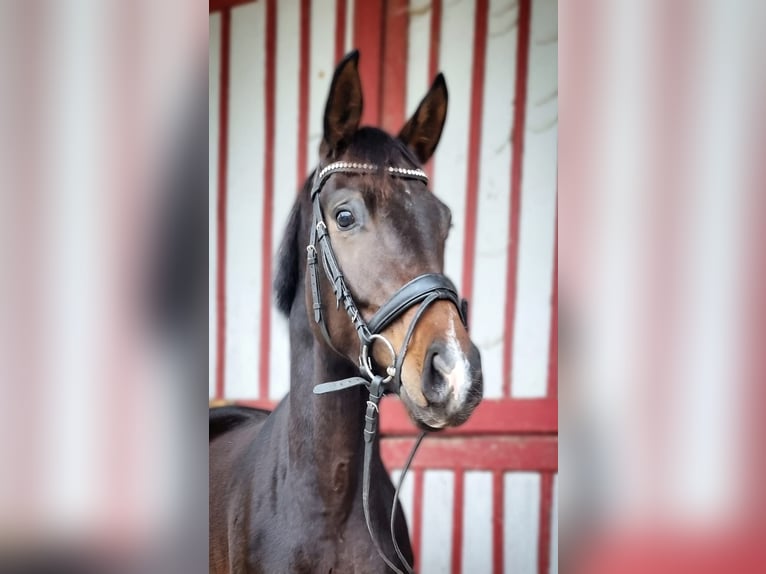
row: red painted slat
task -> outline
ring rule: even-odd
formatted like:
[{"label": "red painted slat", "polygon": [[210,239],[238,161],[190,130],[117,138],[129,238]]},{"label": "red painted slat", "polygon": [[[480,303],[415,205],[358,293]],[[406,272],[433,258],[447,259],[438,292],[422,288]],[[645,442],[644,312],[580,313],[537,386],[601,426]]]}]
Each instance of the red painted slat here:
[{"label": "red painted slat", "polygon": [[482,117],[484,91],[488,17],[489,6],[488,0],[477,0],[475,16],[474,45],[472,69],[472,88],[470,118],[465,213],[465,223],[461,293],[469,302],[472,298],[476,235],[477,211],[479,180],[479,162],[481,155]]},{"label": "red painted slat", "polygon": [[266,0],[265,77],[265,115],[264,122],[265,142],[263,202],[263,234],[261,246],[261,310],[260,333],[259,395],[262,399],[269,397],[270,357],[271,293],[273,228],[275,124],[276,56],[277,10],[276,0]]},{"label": "red painted slat", "polygon": [[522,166],[524,141],[529,50],[530,21],[531,15],[530,0],[520,0],[519,11],[519,25],[517,55],[517,69],[515,89],[515,102],[512,137],[512,159],[509,243],[509,250],[506,283],[505,324],[503,343],[503,396],[510,396],[511,386],[512,356],[517,284],[517,273],[519,246],[519,231],[521,200]]},{"label": "red painted slat", "polygon": [[464,472],[457,467],[454,472],[454,484],[453,515],[452,554],[451,558],[452,562],[452,574],[461,574],[462,570],[463,521],[464,481]]},{"label": "red painted slat", "polygon": [[359,69],[364,97],[364,107],[361,121],[363,125],[380,125],[380,108],[382,84],[381,66],[382,60],[384,1],[380,0],[365,0],[356,2],[354,12],[354,37],[355,45],[360,53]]},{"label": "red painted slat", "polygon": [[[502,400],[486,400],[481,403],[468,421],[459,427],[439,431],[438,437],[461,436],[493,436],[509,434],[526,434],[557,433],[558,426],[557,413],[557,403],[555,399],[506,399]],[[411,421],[404,405],[398,399],[385,397],[381,407],[381,433],[385,436],[417,436],[420,431]],[[235,404],[272,410],[276,407],[277,402],[270,400],[237,400]]]},{"label": "red painted slat", "polygon": [[[558,446],[556,437],[535,436],[531,437],[434,437],[425,437],[412,463],[412,469],[446,469],[514,471],[520,470],[548,472],[556,472],[558,464]],[[381,455],[388,468],[402,468],[416,439],[410,438],[386,438],[381,441]]]},{"label": "red painted slat", "polygon": [[255,2],[257,0],[209,0],[209,13],[217,12],[221,12],[241,5]]},{"label": "red painted slat", "polygon": [[422,529],[423,485],[423,471],[415,469],[413,473],[414,488],[413,489],[413,524],[411,525],[412,533],[412,543],[413,553],[415,557],[415,562],[412,566],[417,568],[417,559],[421,553]]},{"label": "red painted slat", "polygon": [[220,399],[225,395],[225,357],[226,335],[226,304],[227,204],[228,133],[228,115],[230,60],[230,42],[231,14],[229,10],[224,10],[221,15],[221,50],[220,87],[218,161],[217,242],[217,258],[218,264],[216,280],[217,287],[216,308],[217,325],[216,366],[216,397]]},{"label": "red painted slat", "polygon": [[[556,401],[551,399],[518,399],[514,400],[484,400],[476,409],[468,421],[459,427],[447,429],[439,433],[440,435],[469,434],[540,433],[555,433],[558,427]],[[394,397],[385,399],[381,408],[381,433],[388,435],[416,434],[416,429],[410,418],[404,405]]]},{"label": "red painted slat", "polygon": [[493,574],[503,574],[503,517],[504,495],[504,473],[496,470],[493,474],[493,515],[492,519],[493,541]]},{"label": "red painted slat", "polygon": [[347,6],[346,0],[336,0],[335,38],[335,59],[336,63],[342,59],[345,53],[346,20]]},{"label": "red painted slat", "polygon": [[[430,37],[429,60],[429,65],[428,69],[429,73],[428,84],[429,86],[439,71],[440,50],[441,38],[442,4],[441,0],[432,0],[431,5]],[[433,157],[424,168],[430,180],[430,188],[434,190],[434,161]]]},{"label": "red painted slat", "polygon": [[390,133],[395,134],[401,129],[405,122],[405,112],[408,38],[409,18],[409,0],[387,0],[386,5],[385,32],[384,38],[383,63],[384,88],[382,92],[382,108],[381,127]]},{"label": "red painted slat", "polygon": [[540,517],[539,536],[538,543],[539,547],[538,564],[538,574],[548,574],[550,563],[551,512],[552,508],[552,488],[553,478],[551,473],[544,473],[541,475],[540,510]]},{"label": "red painted slat", "polygon": [[310,34],[311,0],[301,0],[300,8],[299,75],[299,96],[297,152],[297,173],[296,182],[299,191],[307,175],[308,168],[307,161],[307,152],[310,76]]}]

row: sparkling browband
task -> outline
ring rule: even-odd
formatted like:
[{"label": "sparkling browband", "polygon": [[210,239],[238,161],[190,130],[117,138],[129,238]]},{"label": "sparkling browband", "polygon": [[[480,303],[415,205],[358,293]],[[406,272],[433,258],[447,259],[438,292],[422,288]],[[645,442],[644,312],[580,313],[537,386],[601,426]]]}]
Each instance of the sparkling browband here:
[{"label": "sparkling browband", "polygon": [[[341,172],[349,172],[362,174],[367,173],[374,173],[379,170],[379,166],[372,164],[340,161],[332,163],[324,167],[319,173],[317,177],[317,182],[324,182],[325,179],[334,173]],[[405,178],[417,179],[426,183],[428,182],[428,176],[422,170],[388,166],[385,171],[394,176]]]}]

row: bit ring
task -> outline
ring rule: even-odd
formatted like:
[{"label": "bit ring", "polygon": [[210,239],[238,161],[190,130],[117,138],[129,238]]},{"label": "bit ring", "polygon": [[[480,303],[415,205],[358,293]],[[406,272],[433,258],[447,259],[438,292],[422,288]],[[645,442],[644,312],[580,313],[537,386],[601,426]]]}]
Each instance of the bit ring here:
[{"label": "bit ring", "polygon": [[369,349],[376,339],[382,341],[389,352],[391,357],[391,363],[386,369],[387,376],[381,381],[384,383],[390,382],[393,378],[395,374],[395,368],[397,356],[392,344],[384,337],[379,334],[372,334],[368,343],[362,346],[360,361],[361,366],[366,372],[367,376],[371,379],[375,376],[372,367]]}]

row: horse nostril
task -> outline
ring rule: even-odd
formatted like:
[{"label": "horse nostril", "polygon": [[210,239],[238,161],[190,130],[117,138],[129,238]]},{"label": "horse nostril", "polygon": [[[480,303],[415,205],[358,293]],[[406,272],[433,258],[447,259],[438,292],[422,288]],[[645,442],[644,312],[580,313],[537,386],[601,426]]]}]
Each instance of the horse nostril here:
[{"label": "horse nostril", "polygon": [[451,368],[443,357],[443,355],[437,353],[433,355],[432,366],[436,372],[446,379],[446,378],[450,373],[452,369]]},{"label": "horse nostril", "polygon": [[450,393],[449,384],[449,376],[454,366],[454,360],[449,349],[443,343],[437,342],[431,345],[427,354],[423,372],[423,382],[422,380],[423,393],[427,401],[432,405],[438,405],[447,402]]}]

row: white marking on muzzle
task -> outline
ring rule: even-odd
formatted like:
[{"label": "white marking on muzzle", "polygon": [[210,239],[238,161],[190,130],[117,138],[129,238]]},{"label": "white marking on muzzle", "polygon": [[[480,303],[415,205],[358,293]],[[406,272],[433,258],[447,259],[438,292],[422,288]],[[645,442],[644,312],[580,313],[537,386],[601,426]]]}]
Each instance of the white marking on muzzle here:
[{"label": "white marking on muzzle", "polygon": [[453,399],[456,403],[460,404],[465,401],[471,383],[470,368],[465,356],[461,349],[456,336],[455,327],[453,318],[450,318],[450,324],[447,341],[447,347],[455,359],[455,362],[451,371],[444,375],[452,394]]}]

